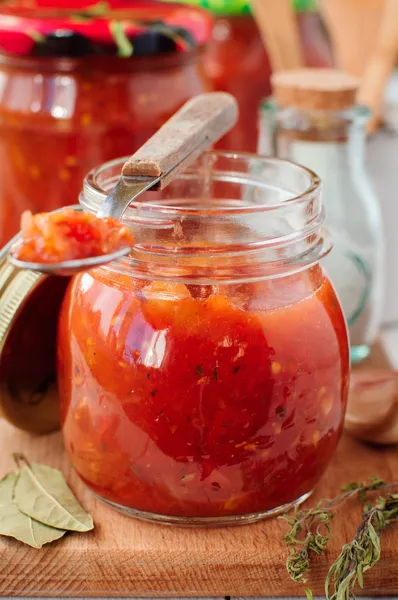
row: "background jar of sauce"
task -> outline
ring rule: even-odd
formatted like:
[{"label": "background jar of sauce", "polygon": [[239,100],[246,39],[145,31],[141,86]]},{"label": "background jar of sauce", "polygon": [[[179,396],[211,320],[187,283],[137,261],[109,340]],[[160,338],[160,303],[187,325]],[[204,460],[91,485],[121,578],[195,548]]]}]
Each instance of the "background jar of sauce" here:
[{"label": "background jar of sauce", "polygon": [[188,99],[208,89],[207,79],[200,64],[200,53],[211,32],[212,21],[210,15],[197,8],[149,1],[115,0],[105,3],[86,0],[60,2],[56,0],[37,0],[27,3],[20,0],[12,0],[1,4],[0,11],[0,248],[18,231],[20,215],[26,208],[36,212],[52,210],[75,202],[87,171],[101,162],[123,155],[130,155],[149,137]]}]

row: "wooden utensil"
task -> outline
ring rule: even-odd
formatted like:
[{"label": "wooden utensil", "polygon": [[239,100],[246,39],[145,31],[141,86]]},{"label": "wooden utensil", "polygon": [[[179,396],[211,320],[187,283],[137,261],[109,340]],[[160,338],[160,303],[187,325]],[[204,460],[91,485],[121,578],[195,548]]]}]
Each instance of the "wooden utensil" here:
[{"label": "wooden utensil", "polygon": [[252,11],[269,56],[273,72],[283,70],[296,69],[304,66],[304,60],[300,40],[299,32],[296,21],[294,12],[290,0],[251,0]]},{"label": "wooden utensil", "polygon": [[379,28],[386,0],[319,0],[319,6],[322,17],[327,28],[332,42],[336,65],[343,70],[359,77],[363,75],[364,70],[369,61]]},{"label": "wooden utensil", "polygon": [[377,127],[381,115],[384,92],[388,79],[395,65],[396,60],[398,56],[398,0],[386,0],[377,38],[376,43],[368,64],[364,72],[359,90],[357,99],[359,103],[368,106],[372,111],[373,116],[368,126],[369,131],[373,131]]}]

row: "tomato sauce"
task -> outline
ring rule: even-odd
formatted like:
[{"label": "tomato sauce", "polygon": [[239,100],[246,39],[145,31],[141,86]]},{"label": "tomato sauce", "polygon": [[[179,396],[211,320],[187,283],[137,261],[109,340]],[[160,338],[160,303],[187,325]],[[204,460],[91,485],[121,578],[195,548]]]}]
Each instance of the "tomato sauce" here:
[{"label": "tomato sauce", "polygon": [[65,444],[74,467],[89,487],[104,499],[128,510],[177,517],[224,517],[266,512],[291,502],[310,492],[325,470],[337,444],[341,432],[346,400],[349,364],[346,325],[335,293],[318,265],[297,274],[251,283],[200,286],[158,281],[140,280],[101,269],[78,276],[69,288],[60,317],[58,366],[60,382],[61,414]]},{"label": "tomato sauce", "polygon": [[17,260],[44,264],[55,263],[71,260],[105,255],[133,245],[133,238],[128,228],[115,218],[100,219],[90,214],[84,214],[69,208],[52,213],[41,213],[34,215],[29,211],[24,212],[21,219],[21,241],[12,253]]}]

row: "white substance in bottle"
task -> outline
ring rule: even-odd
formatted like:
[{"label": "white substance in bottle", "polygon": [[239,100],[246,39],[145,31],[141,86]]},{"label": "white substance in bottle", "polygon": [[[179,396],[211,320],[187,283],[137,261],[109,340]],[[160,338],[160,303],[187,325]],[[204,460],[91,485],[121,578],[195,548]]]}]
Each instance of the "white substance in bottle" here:
[{"label": "white substance in bottle", "polygon": [[332,235],[333,247],[331,252],[322,262],[330,277],[340,299],[349,325],[351,346],[368,345],[373,341],[379,321],[382,301],[383,279],[383,250],[381,216],[378,203],[367,180],[362,164],[362,153],[354,134],[349,140],[341,142],[326,142],[293,140],[290,144],[291,159],[315,171],[322,181],[322,197],[326,212],[326,225]]}]

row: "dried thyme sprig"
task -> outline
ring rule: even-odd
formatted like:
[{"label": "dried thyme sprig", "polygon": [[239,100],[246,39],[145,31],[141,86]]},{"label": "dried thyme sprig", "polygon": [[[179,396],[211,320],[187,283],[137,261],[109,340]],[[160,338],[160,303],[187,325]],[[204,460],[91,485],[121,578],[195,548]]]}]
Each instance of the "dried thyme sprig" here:
[{"label": "dried thyme sprig", "polygon": [[310,553],[321,554],[325,551],[331,536],[331,522],[338,508],[349,499],[355,496],[363,503],[366,499],[366,493],[385,488],[387,484],[382,479],[374,478],[368,483],[350,483],[344,487],[341,494],[334,498],[321,500],[315,508],[301,509],[296,505],[293,516],[285,515],[281,518],[286,520],[291,528],[283,538],[291,550],[286,563],[287,571],[292,579],[296,582],[306,583],[305,573],[310,569]]},{"label": "dried thyme sprig", "polygon": [[[353,588],[357,581],[361,586],[363,572],[371,567],[378,559],[375,539],[379,540],[380,533],[391,523],[397,519],[398,511],[398,495],[390,494],[385,498],[380,498],[373,507],[369,501],[368,494],[377,490],[387,491],[398,487],[398,482],[388,484],[378,478],[373,478],[367,483],[351,483],[343,487],[341,494],[332,499],[321,500],[315,508],[301,509],[296,505],[293,516],[287,515],[281,517],[289,523],[290,529],[284,538],[291,551],[285,565],[290,576],[295,582],[302,583],[306,582],[305,574],[310,570],[311,553],[322,554],[326,549],[331,536],[331,522],[338,508],[351,498],[355,497],[362,503],[365,514],[361,525],[353,541],[344,547],[340,556],[332,566],[326,584],[329,590],[332,580],[335,586],[333,594],[328,596],[328,600],[344,600],[349,597]],[[305,589],[308,600],[312,600],[312,593],[310,589]],[[349,564],[345,552],[350,552],[351,561]],[[370,546],[363,545],[370,539]],[[376,530],[376,537],[372,532]],[[351,571],[347,570],[351,564]],[[370,553],[371,548],[375,549]]]},{"label": "dried thyme sprig", "polygon": [[305,573],[310,569],[310,551],[321,555],[326,548],[330,538],[331,532],[330,523],[335,513],[329,509],[329,500],[323,507],[323,500],[314,509],[299,510],[297,506],[292,519],[288,516],[280,517],[287,521],[291,528],[289,532],[283,537],[290,549],[290,553],[287,559],[286,566],[288,573],[293,580],[298,583],[306,583]]},{"label": "dried thyme sprig", "polygon": [[380,537],[384,530],[390,525],[398,522],[398,494],[388,494],[385,498],[381,497],[372,508],[365,513],[362,521],[352,541],[344,546],[339,556],[330,568],[325,585],[326,600],[348,600],[353,597],[353,590],[357,582],[363,589],[363,574],[377,563],[381,555]]}]

